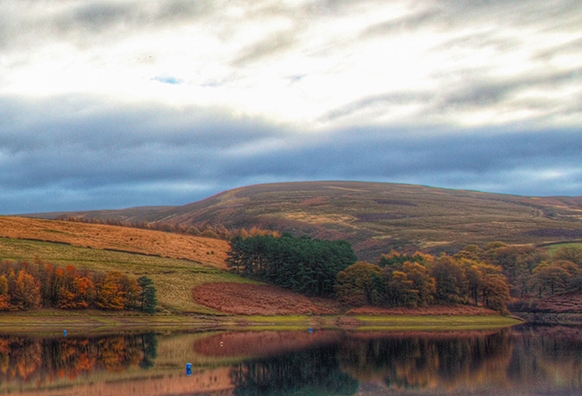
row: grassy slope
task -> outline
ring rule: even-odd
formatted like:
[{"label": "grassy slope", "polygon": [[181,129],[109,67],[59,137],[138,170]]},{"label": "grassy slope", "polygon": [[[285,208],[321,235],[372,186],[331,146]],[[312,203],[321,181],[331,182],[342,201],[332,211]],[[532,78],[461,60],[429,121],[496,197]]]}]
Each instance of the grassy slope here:
[{"label": "grassy slope", "polygon": [[181,259],[181,258],[204,263],[223,268],[229,247],[227,242],[215,239],[203,238],[149,230],[97,224],[85,224],[63,221],[54,221],[16,217],[0,216],[0,237],[35,240],[64,243],[76,246],[136,253]]},{"label": "grassy slope", "polygon": [[158,292],[158,301],[162,307],[172,312],[188,312],[211,313],[215,311],[194,303],[191,297],[191,288],[197,285],[208,282],[227,281],[236,282],[245,280],[230,274],[225,273],[214,267],[190,261],[86,248],[44,242],[8,239],[4,238],[0,240],[0,254],[3,259],[33,261],[37,258],[60,266],[74,265],[78,268],[100,271],[118,270],[134,277],[145,275],[153,279]]},{"label": "grassy slope", "polygon": [[180,207],[156,208],[135,208],[130,210],[84,213],[86,217],[111,218],[133,221],[159,221],[174,225],[183,225],[210,223],[235,228],[256,226],[298,233],[307,233],[315,237],[330,239],[346,239],[353,245],[360,258],[373,261],[381,254],[395,248],[450,250],[472,243],[481,244],[498,240],[510,243],[544,243],[582,239],[582,197],[526,197],[398,184],[353,182],[308,182],[304,183],[285,183],[250,186],[227,191],[202,201]]},{"label": "grassy slope", "polygon": [[[158,299],[161,307],[171,312],[180,312],[215,313],[215,311],[194,303],[191,297],[191,288],[197,285],[208,282],[249,282],[244,279],[221,271],[228,246],[227,242],[204,238],[200,238],[153,231],[111,226],[7,217],[0,217],[0,248],[0,259],[19,260],[32,262],[37,259],[63,266],[71,264],[79,268],[100,271],[118,270],[135,277],[146,275],[153,279],[158,290]],[[141,253],[136,254],[105,249],[125,250]],[[42,239],[42,241],[16,238]]]}]

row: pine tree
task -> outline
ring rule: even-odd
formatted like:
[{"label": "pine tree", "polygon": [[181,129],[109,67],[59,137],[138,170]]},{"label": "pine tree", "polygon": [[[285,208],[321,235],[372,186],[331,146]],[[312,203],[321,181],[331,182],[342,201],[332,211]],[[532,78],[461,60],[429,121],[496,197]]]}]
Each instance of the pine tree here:
[{"label": "pine tree", "polygon": [[157,305],[157,299],[156,295],[158,290],[153,286],[153,282],[149,277],[143,276],[138,278],[137,282],[141,289],[141,310],[144,312],[153,314]]}]

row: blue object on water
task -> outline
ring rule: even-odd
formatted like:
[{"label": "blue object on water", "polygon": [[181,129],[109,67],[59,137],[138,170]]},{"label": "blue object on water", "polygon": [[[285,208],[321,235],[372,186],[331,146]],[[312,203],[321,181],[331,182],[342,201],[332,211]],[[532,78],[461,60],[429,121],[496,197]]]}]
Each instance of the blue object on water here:
[{"label": "blue object on water", "polygon": [[309,328],[308,332],[309,330],[309,333],[312,333],[313,329],[312,331],[312,328]]},{"label": "blue object on water", "polygon": [[67,330],[64,330],[63,335],[64,333],[64,337],[66,337],[67,333]]},{"label": "blue object on water", "polygon": [[187,376],[191,376],[192,374],[192,364],[190,363],[186,363],[186,374]]}]

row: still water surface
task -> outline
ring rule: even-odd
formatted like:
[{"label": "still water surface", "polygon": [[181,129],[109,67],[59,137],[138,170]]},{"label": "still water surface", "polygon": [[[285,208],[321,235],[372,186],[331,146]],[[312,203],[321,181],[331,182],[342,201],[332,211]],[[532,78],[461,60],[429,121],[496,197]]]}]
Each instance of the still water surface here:
[{"label": "still water surface", "polygon": [[[563,395],[582,394],[582,329],[573,327],[532,327],[522,326],[498,331],[437,333],[409,333],[346,332],[332,331],[186,333],[160,335],[150,334],[98,337],[85,337],[73,334],[50,337],[0,336],[0,394],[31,395],[191,395],[378,395],[403,394],[514,395],[518,394]],[[192,374],[186,375],[186,363],[192,363]]]}]

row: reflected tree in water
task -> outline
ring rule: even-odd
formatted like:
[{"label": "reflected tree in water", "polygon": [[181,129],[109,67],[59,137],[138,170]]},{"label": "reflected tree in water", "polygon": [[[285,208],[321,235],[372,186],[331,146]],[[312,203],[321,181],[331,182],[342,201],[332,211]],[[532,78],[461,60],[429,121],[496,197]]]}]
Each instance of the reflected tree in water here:
[{"label": "reflected tree in water", "polygon": [[491,367],[506,367],[511,354],[508,332],[504,331],[489,336],[457,337],[404,336],[381,339],[350,339],[343,343],[339,353],[340,365],[345,372],[357,379],[371,381],[382,380],[389,388],[429,388],[437,385],[449,387],[459,383],[472,383],[476,377],[484,378],[483,373],[488,372]]},{"label": "reflected tree in water", "polygon": [[34,378],[40,383],[63,377],[74,378],[81,374],[102,370],[117,372],[123,371],[132,366],[149,367],[153,366],[157,353],[157,340],[155,334],[148,334],[137,336],[122,336],[83,338],[77,337],[42,339],[34,339],[26,337],[16,337],[10,336],[0,337],[0,382],[6,382],[17,380],[29,381]]},{"label": "reflected tree in water", "polygon": [[239,396],[246,395],[295,395],[299,394],[346,395],[352,395],[356,393],[358,386],[358,382],[340,370],[337,358],[338,352],[338,346],[327,346],[319,348],[310,349],[261,360],[250,361],[234,366],[231,371],[231,379],[236,388],[233,394]]},{"label": "reflected tree in water", "polygon": [[573,389],[582,389],[582,330],[578,327],[569,327],[555,326],[544,328],[538,328],[525,326],[518,331],[514,332],[513,340],[514,352],[507,369],[509,378],[514,382],[523,382],[525,377],[527,383],[537,386],[542,386],[550,382],[554,382],[558,388]]}]

